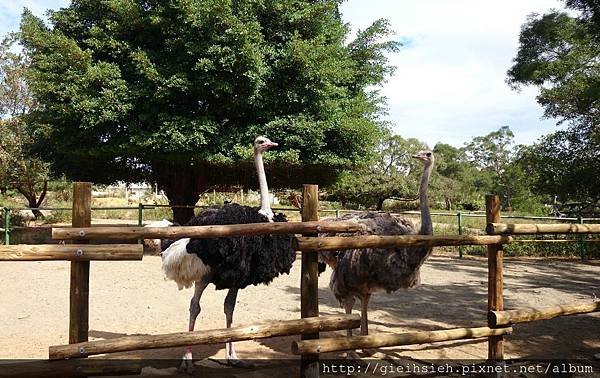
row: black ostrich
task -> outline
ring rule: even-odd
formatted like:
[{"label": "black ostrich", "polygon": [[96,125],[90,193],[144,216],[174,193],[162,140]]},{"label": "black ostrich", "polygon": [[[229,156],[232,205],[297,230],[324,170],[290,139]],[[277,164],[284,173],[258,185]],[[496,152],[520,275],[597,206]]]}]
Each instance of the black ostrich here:
[{"label": "black ostrich", "polygon": [[[203,292],[210,283],[214,284],[217,290],[228,289],[224,304],[227,328],[231,327],[238,290],[250,285],[268,284],[276,277],[283,273],[289,273],[296,256],[291,244],[291,235],[262,235],[240,237],[189,239],[189,238],[177,240],[161,253],[163,270],[168,278],[174,280],[180,288],[195,286],[194,294],[190,304],[189,331],[193,331],[196,320],[200,312],[200,299]],[[259,180],[261,207],[257,208],[235,204],[229,204],[219,207],[211,207],[203,210],[188,222],[188,225],[221,225],[287,221],[284,214],[273,214],[270,206],[269,195],[262,157],[262,153],[277,144],[264,137],[257,137],[254,143],[254,156]],[[226,346],[226,357],[229,364],[248,365],[237,359],[233,343],[229,342]],[[189,372],[193,371],[192,348],[188,346],[180,368]]]}]

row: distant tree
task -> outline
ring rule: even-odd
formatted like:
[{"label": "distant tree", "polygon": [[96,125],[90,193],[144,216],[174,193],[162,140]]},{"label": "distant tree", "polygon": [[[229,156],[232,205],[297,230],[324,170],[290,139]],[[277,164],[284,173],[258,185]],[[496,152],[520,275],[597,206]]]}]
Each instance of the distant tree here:
[{"label": "distant tree", "polygon": [[[28,131],[25,130],[26,126],[22,124],[20,119],[16,117],[8,120],[4,120],[0,119],[0,186],[16,190],[26,198],[29,207],[33,208],[37,208],[41,206],[45,198],[48,186],[49,169],[48,164],[31,154],[28,147],[31,143]],[[36,218],[43,217],[43,214],[38,210],[32,210]]]},{"label": "distant tree", "polygon": [[[367,163],[381,130],[378,117],[385,102],[375,89],[391,71],[385,53],[397,49],[398,43],[384,40],[390,33],[388,22],[378,20],[348,43],[349,27],[340,20],[337,0],[308,1],[304,0],[176,1],[110,1],[74,0],[68,7],[49,13],[50,26],[26,10],[21,25],[21,41],[32,58],[29,83],[40,105],[29,117],[38,126],[40,153],[51,161],[53,169],[71,178],[101,183],[144,180],[157,182],[166,193],[171,204],[195,204],[200,193],[213,185],[255,184],[251,155],[251,142],[257,134],[265,134],[282,145],[279,152],[269,154],[267,171],[271,187],[295,186],[302,181],[326,183],[334,181],[340,168]],[[192,215],[191,208],[174,210],[175,221],[184,222]]]},{"label": "distant tree", "polygon": [[[33,130],[23,121],[28,112],[35,104],[25,80],[25,73],[29,62],[27,56],[13,51],[15,36],[10,34],[3,38],[0,44],[0,186],[3,190],[14,189],[25,197],[29,207],[36,208],[42,204],[46,194],[49,175],[48,164],[37,157],[30,151],[34,140]],[[33,214],[37,218],[43,215],[40,211],[34,209]]]},{"label": "distant tree", "polygon": [[13,51],[18,37],[14,34],[10,33],[3,37],[0,43],[0,114],[2,118],[8,118],[17,117],[26,114],[34,105],[34,100],[26,83],[25,78],[25,72],[30,62],[28,58],[25,54]]},{"label": "distant tree", "polygon": [[480,192],[499,194],[504,208],[511,211],[517,203],[524,205],[521,211],[536,211],[539,207],[539,199],[530,191],[531,179],[523,172],[523,166],[519,163],[518,154],[522,147],[514,145],[514,135],[508,126],[503,126],[498,130],[483,136],[476,137],[463,148],[465,152],[478,171],[473,182]]},{"label": "distant tree", "polygon": [[508,82],[516,89],[526,86],[536,86],[540,92],[537,100],[544,108],[546,116],[558,118],[562,122],[568,122],[568,128],[542,138],[540,142],[525,151],[522,161],[537,191],[548,196],[558,195],[561,201],[577,201],[589,204],[600,203],[600,177],[597,173],[600,161],[600,84],[600,4],[594,0],[566,0],[566,6],[580,13],[576,15],[555,11],[542,15],[532,15],[522,27],[519,41],[520,45],[514,64],[508,72]]},{"label": "distant tree", "polygon": [[600,133],[593,133],[577,132],[573,127],[545,136],[537,143],[524,149],[521,154],[519,161],[536,192],[545,196],[548,202],[556,195],[561,203],[576,202],[580,204],[580,209],[588,208],[587,215],[597,215],[600,198],[598,170],[600,166]]},{"label": "distant tree", "polygon": [[352,171],[345,171],[338,183],[331,189],[329,197],[334,200],[338,200],[344,203],[352,203],[368,207],[373,207],[377,210],[382,210],[384,201],[388,199],[403,199],[416,198],[418,182],[418,166],[411,155],[426,147],[423,143],[413,138],[405,139],[398,135],[385,135],[377,146],[375,158],[372,164],[366,167]]},{"label": "distant tree", "polygon": [[473,210],[479,207],[483,202],[483,195],[478,190],[476,183],[478,179],[479,172],[469,160],[465,150],[443,143],[437,143],[433,150],[435,157],[435,168],[433,172],[431,195],[435,202],[439,201],[444,203],[446,210],[450,210],[458,208]]}]

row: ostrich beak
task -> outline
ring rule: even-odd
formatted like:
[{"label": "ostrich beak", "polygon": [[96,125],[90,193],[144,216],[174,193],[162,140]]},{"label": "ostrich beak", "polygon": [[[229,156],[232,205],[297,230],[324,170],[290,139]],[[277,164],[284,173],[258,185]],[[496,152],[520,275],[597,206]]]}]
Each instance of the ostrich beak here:
[{"label": "ostrich beak", "polygon": [[274,147],[278,146],[278,143],[270,141],[266,142],[263,145],[268,148]]}]

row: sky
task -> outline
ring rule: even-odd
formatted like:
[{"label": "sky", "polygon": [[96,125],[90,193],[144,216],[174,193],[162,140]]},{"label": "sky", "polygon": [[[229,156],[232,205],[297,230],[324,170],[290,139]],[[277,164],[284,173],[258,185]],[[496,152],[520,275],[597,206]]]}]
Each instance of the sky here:
[{"label": "sky", "polygon": [[535,88],[524,88],[519,92],[510,89],[506,82],[506,73],[516,55],[520,28],[530,13],[546,13],[550,9],[563,9],[563,3],[557,0],[504,0],[500,1],[464,0],[347,0],[342,6],[343,19],[351,24],[354,31],[367,28],[375,19],[387,18],[396,34],[395,40],[407,42],[401,51],[390,56],[390,63],[398,68],[381,90],[388,99],[389,115],[385,118],[394,124],[393,131],[405,138],[418,138],[432,147],[439,142],[460,146],[477,136],[485,135],[505,125],[509,126],[515,135],[515,142],[519,144],[531,144],[541,136],[557,130],[556,120],[542,120],[543,110],[534,100],[538,92]]},{"label": "sky", "polygon": [[[396,71],[383,86],[382,93],[388,100],[388,114],[383,118],[392,123],[394,132],[405,138],[416,138],[433,147],[438,141],[460,147],[474,137],[485,135],[507,124],[515,134],[515,142],[519,144],[531,144],[541,136],[557,130],[556,120],[542,119],[543,109],[534,101],[538,91],[534,88],[524,88],[519,92],[510,89],[506,82],[506,72],[511,66],[517,50],[520,28],[530,13],[543,13],[551,9],[563,9],[563,3],[558,0],[504,0],[500,1],[462,0],[346,0],[341,7],[343,21],[350,23],[353,31],[366,28],[376,19],[387,18],[396,34],[393,38],[405,44],[400,52],[390,55],[390,64],[396,67]],[[65,0],[0,0],[0,35],[16,30],[24,6],[40,17],[46,9],[56,9],[69,3]]]}]

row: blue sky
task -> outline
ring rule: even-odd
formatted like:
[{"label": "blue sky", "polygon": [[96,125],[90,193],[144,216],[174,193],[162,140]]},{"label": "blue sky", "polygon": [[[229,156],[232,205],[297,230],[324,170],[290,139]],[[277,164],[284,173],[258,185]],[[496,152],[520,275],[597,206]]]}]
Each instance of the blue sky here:
[{"label": "blue sky", "polygon": [[[396,39],[405,43],[405,48],[390,57],[391,64],[397,67],[396,72],[383,87],[382,92],[388,99],[389,113],[385,118],[394,124],[394,131],[406,138],[413,137],[423,141],[432,147],[439,141],[460,147],[475,136],[484,135],[508,124],[515,134],[516,143],[530,144],[541,136],[557,129],[555,120],[542,120],[542,108],[535,102],[536,89],[526,87],[520,92],[512,91],[505,82],[506,73],[516,53],[520,28],[529,13],[543,13],[552,8],[561,9],[563,3],[558,0],[514,0],[492,1],[468,0],[345,0],[341,10],[345,21],[350,23],[354,30],[367,28],[375,19],[386,18],[390,20]],[[67,4],[67,0],[0,0],[0,34],[17,29],[23,7],[28,7],[37,15],[43,15],[45,9],[56,9]]]}]

